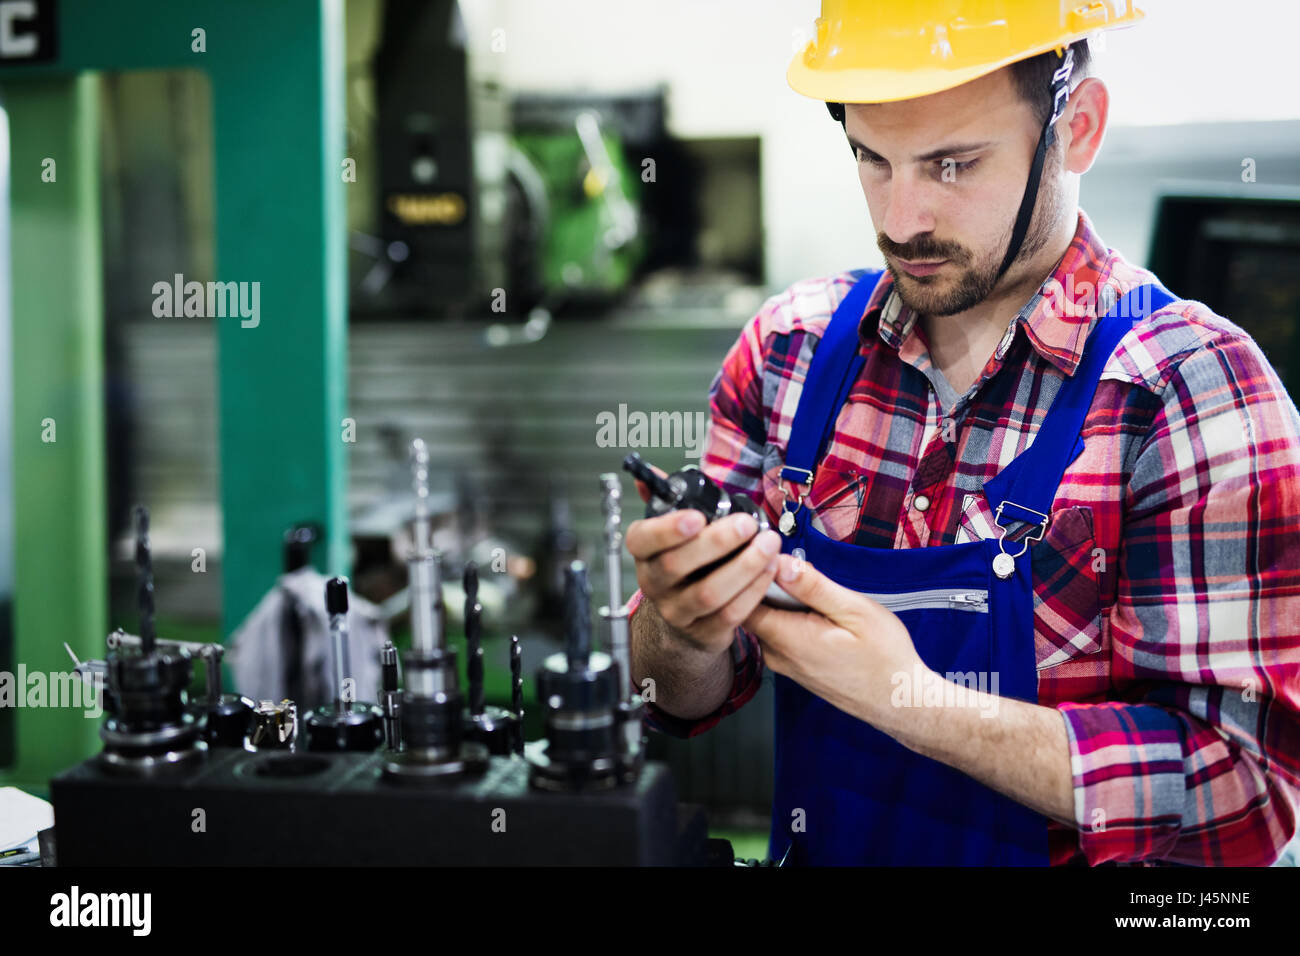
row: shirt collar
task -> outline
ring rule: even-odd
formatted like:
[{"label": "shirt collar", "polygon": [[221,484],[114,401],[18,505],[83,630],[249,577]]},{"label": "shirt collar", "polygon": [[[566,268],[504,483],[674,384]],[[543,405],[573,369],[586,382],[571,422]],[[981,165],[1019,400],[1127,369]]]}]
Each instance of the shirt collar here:
[{"label": "shirt collar", "polygon": [[[1102,314],[1109,309],[1114,292],[1106,282],[1110,272],[1111,251],[1101,242],[1085,212],[1079,208],[1075,233],[1065,253],[1049,277],[1011,321],[998,349],[998,359],[1005,353],[1014,339],[1016,327],[1024,327],[1032,345],[1042,357],[1068,376],[1078,367],[1091,326],[1098,313],[1098,289],[1101,293]],[[914,331],[917,314],[893,294],[893,278],[886,270],[868,302],[858,332],[864,354],[872,343],[869,328],[876,327],[880,340],[897,351]]]}]

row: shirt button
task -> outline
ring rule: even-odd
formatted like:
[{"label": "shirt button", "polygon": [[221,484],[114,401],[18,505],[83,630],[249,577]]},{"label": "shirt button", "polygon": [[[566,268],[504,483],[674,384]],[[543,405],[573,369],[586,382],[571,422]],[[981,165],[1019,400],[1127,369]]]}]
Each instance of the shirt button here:
[{"label": "shirt button", "polygon": [[925,495],[917,495],[914,499],[914,507],[919,511],[923,512],[927,510],[930,505],[930,499]]}]

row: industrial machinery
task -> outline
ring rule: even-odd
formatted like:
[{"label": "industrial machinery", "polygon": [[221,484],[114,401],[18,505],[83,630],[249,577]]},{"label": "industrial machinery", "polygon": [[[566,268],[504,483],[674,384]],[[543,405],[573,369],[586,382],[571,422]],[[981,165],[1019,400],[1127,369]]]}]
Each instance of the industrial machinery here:
[{"label": "industrial machinery", "polygon": [[566,649],[546,659],[536,677],[545,717],[545,739],[523,744],[519,640],[511,642],[513,707],[484,706],[476,567],[468,566],[465,578],[469,695],[462,697],[454,648],[447,646],[439,553],[429,545],[427,449],[417,439],[411,453],[417,506],[410,563],[414,636],[399,673],[394,647],[382,648],[383,686],[379,705],[350,700],[345,580],[327,582],[336,683],[336,699],[299,720],[292,700],[254,702],[221,694],[216,655],[200,648],[209,676],[204,699],[189,702],[192,648],[155,637],[146,514],[139,510],[137,534],[141,635],[110,634],[106,661],[77,662],[79,673],[106,677],[103,752],[51,780],[59,865],[670,864],[733,864],[729,842],[708,839],[702,810],[679,805],[668,768],[644,759],[641,700],[630,684],[626,610],[621,604],[621,530],[617,475],[601,475],[606,519],[605,541],[611,606],[599,610],[610,629],[609,652],[594,649],[586,566],[574,561],[566,571]]}]

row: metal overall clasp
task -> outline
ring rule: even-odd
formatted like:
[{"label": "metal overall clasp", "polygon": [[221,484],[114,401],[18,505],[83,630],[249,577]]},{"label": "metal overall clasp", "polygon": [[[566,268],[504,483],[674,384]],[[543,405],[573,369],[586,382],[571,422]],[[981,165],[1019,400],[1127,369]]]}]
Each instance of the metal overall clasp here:
[{"label": "metal overall clasp", "polygon": [[811,488],[813,477],[813,471],[786,465],[782,470],[780,478],[783,497],[783,504],[782,513],[778,522],[778,528],[783,536],[788,536],[794,531],[796,523],[795,515],[803,504],[808,490],[799,492],[795,506],[792,510],[786,509],[785,504],[789,502],[791,496],[787,489],[786,482],[795,483],[796,479],[787,476],[786,472],[799,472],[806,476],[800,483],[807,489]]},{"label": "metal overall clasp", "polygon": [[[1015,568],[1015,559],[1023,555],[1031,542],[1041,540],[1050,522],[1049,515],[1012,502],[1004,501],[997,506],[994,520],[1000,530],[998,540],[999,553],[993,560],[993,570],[1000,579],[1006,580],[1013,575]],[[1013,555],[1005,552],[1004,539],[1008,529],[1001,524],[1003,509],[1008,503],[1015,507],[1041,518],[1037,534],[1027,534],[1022,540],[1023,545],[1020,551]]]}]

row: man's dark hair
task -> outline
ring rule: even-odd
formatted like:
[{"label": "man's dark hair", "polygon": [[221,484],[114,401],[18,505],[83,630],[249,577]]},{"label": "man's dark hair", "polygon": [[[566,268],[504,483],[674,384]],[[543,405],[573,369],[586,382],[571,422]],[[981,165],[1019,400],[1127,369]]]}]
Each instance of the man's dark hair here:
[{"label": "man's dark hair", "polygon": [[[1054,49],[1011,64],[1011,78],[1018,95],[1032,107],[1037,124],[1041,126],[1047,122],[1053,107],[1051,88],[1052,76],[1062,63],[1062,57],[1058,57]],[[1088,41],[1085,37],[1069,45],[1074,52],[1071,86],[1088,74],[1090,59]],[[846,120],[842,103],[828,103],[827,107],[833,117],[845,126]]]}]

